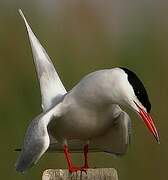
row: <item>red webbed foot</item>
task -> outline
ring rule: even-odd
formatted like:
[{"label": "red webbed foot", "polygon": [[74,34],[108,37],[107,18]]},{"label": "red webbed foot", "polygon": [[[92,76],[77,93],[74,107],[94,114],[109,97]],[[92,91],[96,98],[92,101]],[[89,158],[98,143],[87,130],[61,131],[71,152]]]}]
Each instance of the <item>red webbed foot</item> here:
[{"label": "red webbed foot", "polygon": [[82,169],[77,167],[71,166],[73,167],[69,167],[68,169],[70,173],[75,173],[73,172],[77,173],[76,172],[81,170]]}]

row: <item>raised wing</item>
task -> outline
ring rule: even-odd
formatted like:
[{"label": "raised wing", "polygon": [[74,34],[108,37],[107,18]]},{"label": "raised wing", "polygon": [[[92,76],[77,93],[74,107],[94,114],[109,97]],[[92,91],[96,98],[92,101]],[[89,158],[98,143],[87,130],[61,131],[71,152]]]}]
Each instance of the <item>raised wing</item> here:
[{"label": "raised wing", "polygon": [[42,105],[43,111],[46,111],[52,107],[59,99],[59,98],[67,92],[62,83],[54,67],[50,58],[43,47],[42,46],[39,41],[34,34],[29,25],[22,11],[19,8],[19,12],[25,23],[29,37],[30,42],[34,59],[34,61],[40,85],[42,100]]}]

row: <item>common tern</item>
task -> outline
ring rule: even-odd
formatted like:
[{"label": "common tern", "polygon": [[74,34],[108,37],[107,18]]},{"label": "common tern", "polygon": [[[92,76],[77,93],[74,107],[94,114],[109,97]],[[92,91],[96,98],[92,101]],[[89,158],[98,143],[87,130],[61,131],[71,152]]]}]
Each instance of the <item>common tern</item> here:
[{"label": "common tern", "polygon": [[[24,172],[34,165],[47,150],[53,150],[58,151],[63,150],[67,161],[69,172],[75,172],[79,170],[84,171],[88,168],[88,163],[87,156],[88,150],[93,150],[102,151],[118,155],[125,154],[130,140],[131,130],[131,124],[129,115],[121,109],[120,105],[129,107],[132,110],[143,120],[150,132],[154,135],[155,139],[159,142],[159,136],[152,118],[149,113],[151,109],[151,105],[146,91],[142,82],[133,71],[122,67],[100,70],[91,73],[87,75],[69,91],[67,92],[62,83],[53,65],[51,60],[31,29],[21,10],[18,10],[25,23],[27,29],[32,50],[36,69],[41,91],[43,112],[34,119],[32,121],[28,127],[26,133],[21,151],[16,163],[16,170],[20,172]],[[81,146],[84,145],[84,165],[81,167],[75,167],[72,162],[69,149],[69,143],[72,150],[81,150]]]}]

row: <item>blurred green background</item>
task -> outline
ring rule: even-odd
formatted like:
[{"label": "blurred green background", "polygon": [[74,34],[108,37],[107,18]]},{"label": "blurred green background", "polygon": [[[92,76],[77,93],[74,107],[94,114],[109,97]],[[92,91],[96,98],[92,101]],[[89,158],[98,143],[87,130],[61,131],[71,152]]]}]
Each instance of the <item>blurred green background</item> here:
[{"label": "blurred green background", "polygon": [[[41,179],[41,175],[44,169],[49,168],[66,168],[66,165],[63,154],[45,154],[36,166],[31,169],[28,173],[21,175],[15,172],[14,166],[17,155],[13,150],[21,145],[28,124],[37,114],[41,112],[41,105],[40,93],[27,34],[24,24],[18,12],[18,8],[22,9],[33,30],[50,56],[66,88],[69,90],[86,74],[95,70],[106,68],[111,68],[117,66],[125,66],[135,71],[143,81],[148,91],[152,105],[152,115],[160,133],[161,145],[157,144],[152,136],[148,132],[141,120],[134,113],[129,112],[132,120],[133,130],[133,137],[132,143],[126,155],[117,159],[103,153],[89,153],[90,165],[94,167],[114,167],[118,170],[119,180],[140,180],[144,179],[161,180],[168,180],[167,168],[168,160],[168,121],[167,116],[168,68],[168,2],[161,0],[144,0],[140,1],[122,0],[83,0],[31,0],[27,1],[23,0],[0,0],[0,118],[0,179],[15,179],[19,180],[24,179]],[[75,164],[79,164],[83,161],[80,154],[73,154]]]}]

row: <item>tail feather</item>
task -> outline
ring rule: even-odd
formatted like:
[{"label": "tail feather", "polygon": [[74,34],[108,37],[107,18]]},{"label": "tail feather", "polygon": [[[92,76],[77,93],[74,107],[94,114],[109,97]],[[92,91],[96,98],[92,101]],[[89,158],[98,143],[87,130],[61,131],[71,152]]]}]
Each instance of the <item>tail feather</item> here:
[{"label": "tail feather", "polygon": [[14,149],[14,151],[21,151],[23,149],[20,148],[16,148],[18,149]]}]

